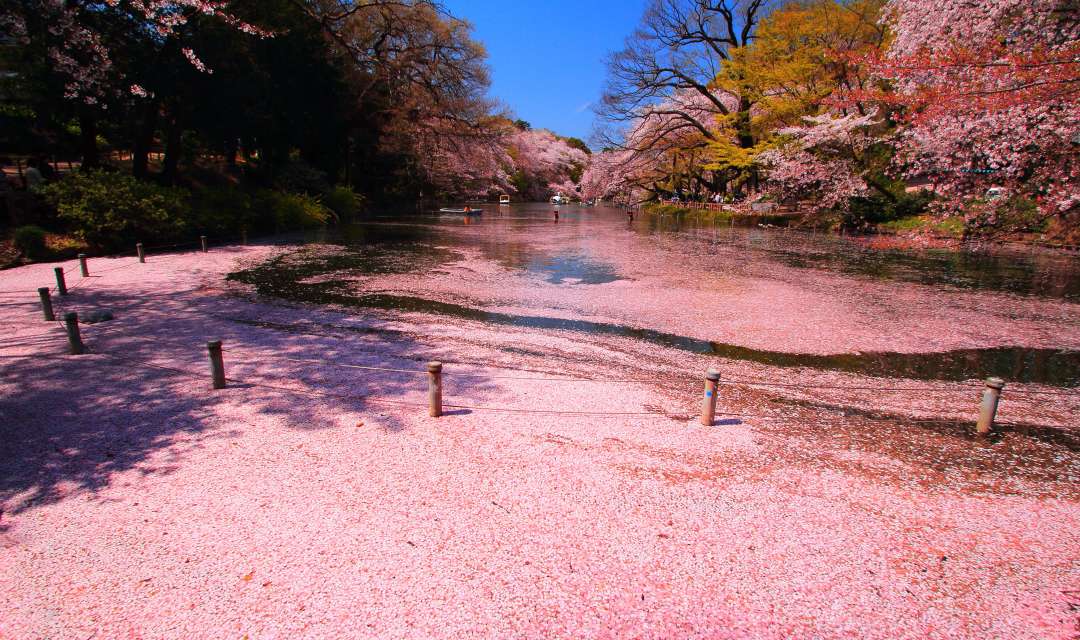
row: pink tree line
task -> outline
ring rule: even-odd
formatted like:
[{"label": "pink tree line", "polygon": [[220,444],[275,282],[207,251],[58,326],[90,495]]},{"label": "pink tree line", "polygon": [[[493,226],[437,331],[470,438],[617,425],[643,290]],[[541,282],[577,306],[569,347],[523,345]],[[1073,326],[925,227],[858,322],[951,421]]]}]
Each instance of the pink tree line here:
[{"label": "pink tree line", "polygon": [[[894,151],[892,173],[906,178],[929,178],[943,197],[937,204],[942,210],[984,217],[993,207],[981,201],[992,187],[1002,197],[1021,196],[1036,201],[1044,216],[1068,216],[1080,207],[1080,33],[1080,17],[1062,0],[1003,0],[986,3],[951,0],[929,3],[918,0],[889,0],[883,19],[895,36],[888,49],[846,62],[865,65],[879,81],[878,87],[841,93],[829,102],[834,110],[823,118],[808,118],[804,126],[781,131],[795,142],[786,150],[765,155],[772,180],[782,193],[814,190],[826,207],[846,196],[867,193],[865,165],[857,163],[859,147],[873,141],[886,142]],[[883,114],[881,120],[892,126],[873,129],[870,120],[845,116],[876,104]]]}]

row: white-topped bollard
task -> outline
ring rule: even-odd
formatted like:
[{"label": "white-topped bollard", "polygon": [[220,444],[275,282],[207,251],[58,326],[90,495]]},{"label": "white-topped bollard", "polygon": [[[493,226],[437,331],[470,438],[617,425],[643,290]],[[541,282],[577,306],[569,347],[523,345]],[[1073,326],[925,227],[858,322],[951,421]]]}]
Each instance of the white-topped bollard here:
[{"label": "white-topped bollard", "polygon": [[704,395],[702,407],[701,424],[705,426],[713,426],[715,422],[715,416],[717,400],[718,385],[720,378],[720,373],[714,369],[710,369],[706,375]]},{"label": "white-topped bollard", "polygon": [[992,429],[995,421],[1002,391],[1005,385],[1004,379],[996,378],[990,378],[985,381],[986,386],[980,407],[980,412],[977,427],[977,434],[981,436],[988,435]]}]

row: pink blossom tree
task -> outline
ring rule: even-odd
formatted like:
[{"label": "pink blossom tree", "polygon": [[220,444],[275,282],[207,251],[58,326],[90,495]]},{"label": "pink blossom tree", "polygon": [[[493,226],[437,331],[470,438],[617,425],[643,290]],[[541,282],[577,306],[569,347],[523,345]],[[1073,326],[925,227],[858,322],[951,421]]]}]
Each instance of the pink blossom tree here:
[{"label": "pink blossom tree", "polygon": [[524,198],[545,199],[556,192],[566,195],[577,195],[577,188],[582,174],[589,162],[589,156],[584,151],[571,145],[550,131],[543,129],[517,130],[509,141],[508,152],[513,161],[513,172],[517,178],[514,187]]},{"label": "pink blossom tree", "polygon": [[[896,35],[890,49],[873,61],[877,74],[890,82],[889,90],[854,94],[853,99],[875,99],[890,107],[901,128],[895,142],[899,167],[909,176],[930,176],[946,196],[943,206],[957,211],[995,186],[1004,193],[1036,200],[1044,217],[1074,215],[1080,207],[1080,20],[1075,4],[1066,0],[1001,0],[985,3],[952,0],[930,3],[913,0],[890,0],[886,19]],[[967,210],[973,215],[982,215],[978,206]]]},{"label": "pink blossom tree", "polygon": [[817,116],[805,116],[803,126],[785,127],[776,132],[783,140],[776,148],[763,152],[758,159],[768,172],[768,189],[783,199],[809,200],[814,208],[821,210],[846,208],[852,197],[864,195],[875,188],[889,195],[887,191],[872,178],[866,155],[869,148],[876,142],[881,123],[875,111],[866,115],[825,113]]},{"label": "pink blossom tree", "polygon": [[[212,16],[241,31],[260,37],[270,37],[272,33],[242,20],[228,10],[228,2],[216,0],[13,0],[0,9],[0,28],[20,42],[26,43],[35,37],[42,40],[55,72],[65,79],[65,97],[79,100],[91,105],[97,104],[119,86],[136,96],[146,96],[146,90],[137,83],[125,83],[114,62],[112,52],[108,46],[106,32],[119,29],[136,38],[146,37],[159,43],[176,37],[195,16]],[[202,72],[211,71],[192,48],[183,47],[183,54],[193,67]]]}]

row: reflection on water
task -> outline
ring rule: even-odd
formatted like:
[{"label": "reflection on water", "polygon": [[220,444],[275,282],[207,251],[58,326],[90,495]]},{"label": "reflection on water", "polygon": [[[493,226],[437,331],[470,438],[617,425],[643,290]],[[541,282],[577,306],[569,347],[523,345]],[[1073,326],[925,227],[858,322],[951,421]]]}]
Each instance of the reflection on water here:
[{"label": "reflection on water", "polygon": [[1080,301],[1080,257],[1042,250],[1025,251],[1016,249],[982,250],[936,249],[884,249],[873,247],[860,238],[847,238],[825,233],[815,234],[797,230],[758,227],[758,219],[738,223],[723,221],[715,224],[693,218],[666,216],[662,218],[650,217],[634,224],[640,233],[681,235],[696,240],[733,245],[745,251],[792,267],[820,269],[856,276],[962,288],[1001,291],[1019,294]]},{"label": "reflection on water", "polygon": [[[536,273],[553,283],[576,282],[599,284],[620,278],[610,265],[583,250],[579,239],[595,234],[630,230],[640,235],[667,237],[719,251],[737,252],[741,259],[764,263],[772,261],[789,267],[826,270],[853,276],[1080,301],[1080,257],[1048,251],[924,249],[877,249],[860,239],[758,226],[764,219],[710,221],[687,217],[637,215],[631,224],[622,211],[614,208],[560,207],[560,220],[555,226],[552,205],[534,204],[507,208],[489,207],[484,215],[465,224],[461,217],[411,215],[381,219],[371,224],[348,225],[329,240],[349,245],[382,244],[413,242],[434,246],[474,248],[506,267]],[[576,244],[547,252],[533,242],[522,242],[517,236],[551,237],[553,228]]]},{"label": "reflection on water", "polygon": [[[541,242],[507,241],[495,232],[463,236],[453,232],[456,223],[420,217],[403,222],[351,225],[329,240],[343,245],[338,253],[300,251],[230,276],[255,286],[261,294],[305,302],[432,313],[502,325],[574,331],[636,339],[683,350],[782,367],[804,367],[876,376],[936,380],[963,380],[995,374],[1012,381],[1067,386],[1080,386],[1080,352],[1010,347],[916,354],[878,353],[824,355],[796,354],[752,349],[623,325],[531,315],[486,312],[477,308],[414,297],[352,293],[347,275],[430,272],[461,259],[463,249],[477,250],[507,268],[537,273],[553,284],[595,284],[614,281],[620,277],[610,265],[587,255],[587,242],[566,247],[564,241],[554,241],[562,250],[544,250],[552,243],[550,234]],[[866,267],[854,258],[831,258],[821,248],[840,239],[812,239],[799,235],[737,228],[726,230],[763,259],[777,258],[807,268],[833,268],[863,275],[886,278],[923,272],[927,280],[952,283],[950,273],[929,273],[943,268],[940,264],[957,264],[982,273],[971,285],[1012,290],[1061,277],[1048,267],[1059,267],[1061,263],[1032,261],[1018,268],[1003,257],[966,257],[956,252],[932,252],[917,256],[900,252],[881,252],[882,256],[864,256]],[[587,210],[561,216],[560,224],[577,225],[583,231],[579,239],[627,228],[620,211]],[[471,221],[470,225],[508,225],[528,231],[548,214],[545,207],[533,215]],[[716,242],[714,228],[702,239],[700,230],[682,229],[690,241]],[[651,222],[640,230],[644,233],[658,233]],[[1045,270],[1045,279],[1030,277]]]}]

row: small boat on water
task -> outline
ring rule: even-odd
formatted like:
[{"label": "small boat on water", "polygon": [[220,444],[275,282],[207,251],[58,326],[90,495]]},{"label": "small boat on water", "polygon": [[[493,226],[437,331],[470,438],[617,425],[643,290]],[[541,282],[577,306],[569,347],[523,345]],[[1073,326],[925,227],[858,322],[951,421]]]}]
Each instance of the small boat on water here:
[{"label": "small boat on water", "polygon": [[499,200],[499,204],[502,205],[508,205],[512,202],[509,195],[500,195]]},{"label": "small boat on water", "polygon": [[443,208],[439,209],[439,213],[463,215],[482,215],[483,211],[482,209],[477,209],[469,207],[462,208]]}]

